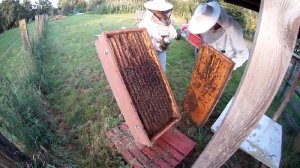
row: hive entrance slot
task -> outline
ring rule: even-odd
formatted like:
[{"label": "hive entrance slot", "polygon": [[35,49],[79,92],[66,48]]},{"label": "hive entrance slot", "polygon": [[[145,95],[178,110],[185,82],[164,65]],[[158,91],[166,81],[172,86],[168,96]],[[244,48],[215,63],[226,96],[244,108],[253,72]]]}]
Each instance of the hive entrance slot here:
[{"label": "hive entrance slot", "polygon": [[108,37],[108,39],[113,49],[118,66],[121,74],[134,105],[139,116],[149,137],[152,137],[174,119],[173,113],[172,102],[167,89],[161,75],[159,65],[155,63],[151,57],[151,53],[147,50],[146,42],[143,34],[136,32],[121,32],[123,33],[113,34]]}]

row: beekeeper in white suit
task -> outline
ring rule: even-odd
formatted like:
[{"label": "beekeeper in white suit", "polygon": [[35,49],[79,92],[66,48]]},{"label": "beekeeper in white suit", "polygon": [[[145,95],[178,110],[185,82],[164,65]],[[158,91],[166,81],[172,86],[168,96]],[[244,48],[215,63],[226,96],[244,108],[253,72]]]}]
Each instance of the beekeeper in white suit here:
[{"label": "beekeeper in white suit", "polygon": [[166,51],[172,39],[174,39],[177,35],[175,28],[172,26],[171,19],[171,14],[173,9],[173,5],[169,3],[164,0],[152,0],[154,1],[149,1],[144,4],[144,7],[147,9],[146,14],[143,20],[139,23],[138,27],[145,27],[147,30],[150,36],[152,42],[159,58],[163,71],[166,72]]},{"label": "beekeeper in white suit", "polygon": [[193,15],[189,24],[189,31],[194,34],[201,34],[203,42],[213,47],[217,50],[223,53],[233,61],[235,62],[234,70],[239,67],[243,65],[244,62],[248,60],[249,55],[249,51],[245,43],[243,36],[243,31],[239,23],[236,21],[224,11],[216,1],[212,1],[212,2],[200,4],[196,9]]}]

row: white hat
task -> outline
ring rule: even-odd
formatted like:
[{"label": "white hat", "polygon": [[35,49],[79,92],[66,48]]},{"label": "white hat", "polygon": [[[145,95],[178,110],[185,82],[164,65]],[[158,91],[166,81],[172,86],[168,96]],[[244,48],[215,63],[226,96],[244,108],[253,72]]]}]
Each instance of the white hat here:
[{"label": "white hat", "polygon": [[151,10],[161,11],[165,11],[169,10],[173,8],[173,5],[172,4],[167,2],[164,0],[154,0],[152,1],[147,1],[144,5],[145,8]]},{"label": "white hat", "polygon": [[201,4],[198,6],[193,15],[189,24],[189,31],[194,34],[197,34],[204,33],[211,29],[217,22],[219,18],[221,11],[220,5],[215,1],[212,1],[212,2]]}]

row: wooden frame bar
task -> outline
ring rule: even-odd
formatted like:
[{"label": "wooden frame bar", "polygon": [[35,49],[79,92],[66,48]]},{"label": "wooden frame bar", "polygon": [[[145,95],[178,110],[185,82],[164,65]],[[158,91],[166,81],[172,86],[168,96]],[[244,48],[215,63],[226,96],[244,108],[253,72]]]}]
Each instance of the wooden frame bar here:
[{"label": "wooden frame bar", "polygon": [[[136,142],[149,146],[165,132],[181,119],[181,116],[179,112],[173,95],[170,87],[164,73],[161,68],[156,52],[153,47],[146,29],[141,28],[139,29],[126,29],[107,32],[103,32],[96,42],[96,47],[98,54],[100,60],[115,98],[127,124]],[[167,92],[167,98],[170,104],[172,116],[172,119],[157,132],[153,135],[149,135],[147,131],[147,126],[145,120],[143,120],[142,112],[137,110],[137,104],[132,96],[133,92],[130,91],[129,82],[133,85],[138,81],[131,81],[133,80],[126,81],[125,77],[130,74],[125,72],[125,67],[134,68],[137,66],[144,66],[144,61],[130,54],[129,50],[136,52],[138,52],[145,57],[156,67],[152,73],[156,73],[162,80],[160,84],[162,84]],[[125,33],[129,39],[129,33],[139,36],[139,45],[132,45],[122,50],[122,46],[117,44],[119,40],[114,37],[119,36],[124,37]],[[127,44],[123,37],[123,44]],[[126,54],[126,58],[122,56]],[[160,115],[160,112],[155,114]],[[141,79],[140,75],[138,79]]]}]

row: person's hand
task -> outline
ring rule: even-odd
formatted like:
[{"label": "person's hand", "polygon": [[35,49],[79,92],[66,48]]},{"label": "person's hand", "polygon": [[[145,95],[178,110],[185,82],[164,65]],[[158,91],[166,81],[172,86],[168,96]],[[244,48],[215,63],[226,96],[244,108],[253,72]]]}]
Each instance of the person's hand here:
[{"label": "person's hand", "polygon": [[167,49],[169,45],[170,44],[164,44],[162,43],[160,47],[163,51],[167,50]]},{"label": "person's hand", "polygon": [[163,37],[162,39],[162,43],[166,44],[170,44],[171,42],[171,38],[169,37]]},{"label": "person's hand", "polygon": [[171,42],[171,39],[168,37],[163,37],[161,43],[161,49],[163,50],[167,50],[168,47]]}]

